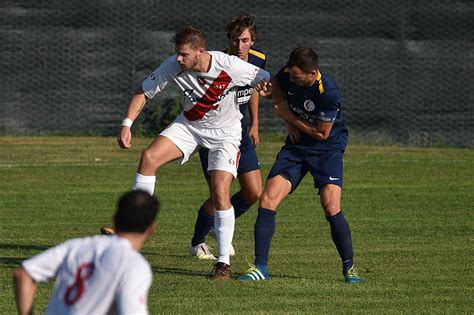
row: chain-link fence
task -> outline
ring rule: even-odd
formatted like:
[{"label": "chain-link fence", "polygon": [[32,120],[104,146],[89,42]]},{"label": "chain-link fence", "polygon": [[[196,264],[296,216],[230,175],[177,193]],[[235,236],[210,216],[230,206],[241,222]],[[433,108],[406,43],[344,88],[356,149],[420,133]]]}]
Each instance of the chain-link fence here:
[{"label": "chain-link fence", "polygon": [[[83,0],[20,0],[16,1],[0,0],[0,134],[92,133],[99,134],[116,134],[131,95],[140,82],[175,49],[170,40],[176,30],[187,24],[201,28],[207,33],[210,50],[223,50],[226,46],[224,27],[232,17],[245,11],[256,17],[259,34],[255,47],[265,52],[268,57],[267,68],[274,74],[284,64],[290,51],[298,45],[310,45],[320,54],[321,70],[334,78],[342,91],[346,123],[354,136],[365,142],[393,142],[420,145],[444,144],[474,148],[473,132],[474,80],[474,1],[345,0],[291,1],[199,1],[105,0],[101,1]],[[261,103],[261,130],[266,131],[282,130],[282,123],[275,118],[267,101]],[[170,89],[154,102],[175,97],[176,89]]]}]

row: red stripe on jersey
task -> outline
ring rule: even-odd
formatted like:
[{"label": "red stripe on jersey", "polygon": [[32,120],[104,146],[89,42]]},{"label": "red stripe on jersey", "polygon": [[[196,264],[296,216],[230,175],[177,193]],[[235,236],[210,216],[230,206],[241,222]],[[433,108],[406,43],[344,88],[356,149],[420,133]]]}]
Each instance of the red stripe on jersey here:
[{"label": "red stripe on jersey", "polygon": [[236,168],[238,168],[241,156],[241,151],[239,150],[237,154],[237,160],[236,158],[237,163],[236,164]]},{"label": "red stripe on jersey", "polygon": [[191,121],[202,119],[208,111],[217,109],[220,106],[214,104],[219,100],[219,96],[224,93],[224,92],[232,80],[230,76],[224,71],[221,71],[218,77],[212,82],[210,86],[202,97],[196,103],[190,110],[183,112],[186,118]]}]

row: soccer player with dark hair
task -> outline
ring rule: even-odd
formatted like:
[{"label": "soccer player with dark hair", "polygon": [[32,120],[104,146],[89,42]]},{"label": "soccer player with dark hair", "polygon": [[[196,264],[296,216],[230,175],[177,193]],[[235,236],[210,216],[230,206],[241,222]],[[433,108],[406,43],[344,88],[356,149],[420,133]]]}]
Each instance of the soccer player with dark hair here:
[{"label": "soccer player with dark hair", "polygon": [[155,218],[159,210],[159,201],[142,190],[135,190],[124,194],[119,200],[114,218],[116,234],[112,236],[98,236],[71,240],[49,249],[23,262],[21,267],[14,270],[14,279],[16,303],[19,314],[31,314],[33,309],[33,302],[38,282],[45,282],[56,277],[56,282],[46,310],[46,314],[108,314],[112,312],[120,314],[147,314],[147,294],[152,282],[152,272],[149,264],[139,252],[144,243],[155,230]]},{"label": "soccer player with dark hair", "polygon": [[219,51],[206,51],[206,37],[202,31],[188,25],[176,33],[174,39],[176,54],[170,57],[151,73],[130,101],[126,117],[122,123],[122,127],[118,140],[120,147],[126,149],[130,147],[131,135],[130,127],[143,108],[147,100],[159,93],[171,82],[175,82],[184,93],[182,113],[164,130],[159,134],[142,154],[134,184],[134,189],[142,189],[153,195],[156,179],[155,174],[160,167],[174,160],[179,160],[181,164],[185,163],[193,153],[202,147],[209,150],[207,171],[210,175],[212,204],[216,211],[214,223],[218,246],[218,256],[212,279],[231,279],[230,256],[235,220],[234,209],[230,200],[231,183],[236,176],[240,153],[239,149],[241,137],[241,115],[237,101],[237,87],[249,85],[254,86],[259,83],[270,79],[269,73],[236,57]]},{"label": "soccer player with dark hair", "polygon": [[266,280],[270,278],[267,266],[271,242],[275,229],[275,219],[277,207],[288,195],[294,191],[308,172],[312,175],[320,197],[320,202],[331,230],[331,235],[342,261],[342,271],[345,281],[351,283],[357,283],[361,281],[354,268],[352,241],[349,226],[341,210],[341,202],[343,167],[343,154],[347,145],[348,132],[343,123],[341,97],[335,82],[327,75],[319,73],[319,57],[314,50],[308,47],[298,47],[291,52],[286,67],[279,71],[270,84],[263,83],[255,88],[264,96],[271,95],[276,115],[284,120],[288,131],[288,136],[284,145],[279,153],[266,181],[266,186],[261,198],[254,230],[255,248],[255,264],[238,280]]},{"label": "soccer player with dark hair", "polygon": [[[231,197],[231,203],[234,209],[235,219],[246,212],[259,198],[262,192],[262,182],[259,163],[255,147],[259,143],[258,116],[259,96],[252,86],[248,85],[243,87],[238,87],[237,99],[240,110],[243,116],[249,109],[250,123],[250,128],[242,121],[242,131],[240,149],[241,154],[237,171],[237,176],[241,189]],[[225,52],[263,69],[265,68],[266,58],[265,54],[253,47],[257,34],[257,28],[253,16],[243,14],[236,17],[227,25],[226,30],[229,46]],[[199,210],[191,243],[189,248],[190,254],[200,259],[216,259],[210,248],[205,242],[205,238],[208,233],[214,234],[212,230],[214,222],[215,209],[212,204],[210,196],[202,205]],[[210,177],[207,171],[209,150],[203,147],[199,152],[202,167],[210,189]],[[236,252],[231,246],[231,256]]]}]

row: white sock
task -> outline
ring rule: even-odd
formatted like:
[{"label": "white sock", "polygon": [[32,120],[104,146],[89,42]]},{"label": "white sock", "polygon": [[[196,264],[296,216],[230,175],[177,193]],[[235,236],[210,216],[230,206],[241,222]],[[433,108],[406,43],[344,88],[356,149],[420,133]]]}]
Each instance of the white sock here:
[{"label": "white sock", "polygon": [[147,192],[151,195],[153,195],[155,186],[156,178],[156,176],[145,176],[138,173],[137,173],[135,177],[134,185],[133,186],[133,190],[142,190]]},{"label": "white sock", "polygon": [[232,242],[234,232],[235,222],[235,218],[234,209],[232,206],[230,209],[224,210],[217,210],[214,221],[214,227],[217,240],[218,256],[217,262],[222,262],[230,265],[230,249]]}]

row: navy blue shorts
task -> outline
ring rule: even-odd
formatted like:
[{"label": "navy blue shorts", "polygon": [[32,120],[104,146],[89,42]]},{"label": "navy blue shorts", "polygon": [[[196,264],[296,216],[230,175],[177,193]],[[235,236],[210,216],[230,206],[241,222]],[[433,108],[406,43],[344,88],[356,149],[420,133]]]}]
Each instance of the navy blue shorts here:
[{"label": "navy blue shorts", "polygon": [[[241,174],[249,172],[260,169],[260,165],[254,145],[249,135],[247,126],[242,125],[242,137],[241,144],[239,148],[241,153],[238,166],[237,173]],[[207,171],[208,165],[208,156],[209,150],[205,148],[201,148],[199,151],[199,155],[201,163],[202,169],[207,179],[210,179],[210,176]]]},{"label": "navy blue shorts", "polygon": [[315,152],[301,146],[297,148],[282,148],[278,154],[275,162],[268,175],[267,180],[278,175],[280,175],[291,182],[291,193],[295,190],[309,170],[312,175],[314,180],[314,187],[318,189],[327,184],[334,184],[342,187],[343,181],[343,151],[339,149],[335,149],[324,152]]}]

